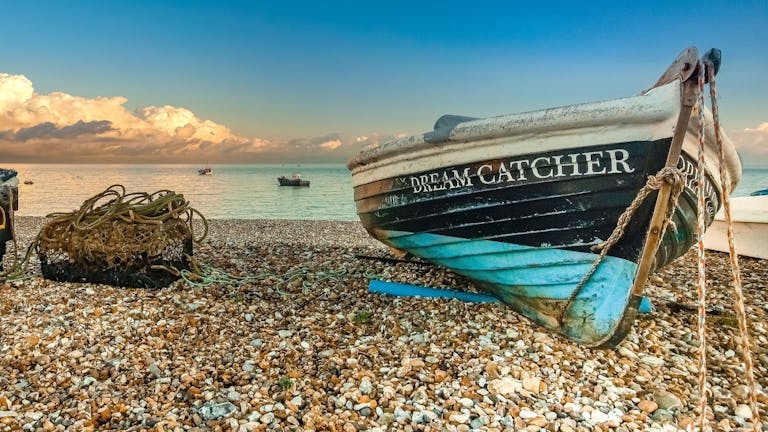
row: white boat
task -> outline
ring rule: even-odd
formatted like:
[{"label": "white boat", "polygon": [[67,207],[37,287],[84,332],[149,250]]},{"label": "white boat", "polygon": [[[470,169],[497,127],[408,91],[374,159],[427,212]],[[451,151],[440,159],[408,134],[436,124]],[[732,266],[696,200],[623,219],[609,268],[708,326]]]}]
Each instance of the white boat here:
[{"label": "white boat", "polygon": [[[732,220],[736,251],[740,255],[764,259],[768,259],[768,195],[756,195],[758,196],[736,197],[730,199]],[[715,215],[715,220],[704,235],[704,244],[707,249],[725,252],[729,252],[729,247],[727,235],[727,223],[722,209]]]}]

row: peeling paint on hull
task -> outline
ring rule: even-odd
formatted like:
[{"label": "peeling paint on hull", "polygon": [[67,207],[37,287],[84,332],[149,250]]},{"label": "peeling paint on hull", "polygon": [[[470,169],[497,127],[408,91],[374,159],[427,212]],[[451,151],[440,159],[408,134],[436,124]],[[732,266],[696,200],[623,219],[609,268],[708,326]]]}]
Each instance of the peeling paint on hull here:
[{"label": "peeling paint on hull", "polygon": [[[609,238],[619,218],[651,176],[665,166],[681,108],[680,82],[671,82],[637,97],[483,119],[449,118],[439,121],[434,132],[403,138],[363,152],[350,161],[357,212],[364,227],[376,239],[473,279],[525,317],[573,341],[590,346],[613,346],[630,330],[640,295],[631,295],[656,199],[655,191],[635,212],[620,241],[615,244],[590,280],[575,293],[576,287],[597,256],[591,249]],[[695,154],[698,128],[689,124],[683,139],[678,166],[686,175],[686,184],[669,226],[655,253],[642,260],[652,272],[685,253],[694,242],[697,215]],[[707,225],[720,205],[720,181],[712,176],[711,114],[704,112],[708,137],[704,184],[707,206]],[[730,141],[726,141],[726,158],[731,179],[739,180],[740,164]]]}]

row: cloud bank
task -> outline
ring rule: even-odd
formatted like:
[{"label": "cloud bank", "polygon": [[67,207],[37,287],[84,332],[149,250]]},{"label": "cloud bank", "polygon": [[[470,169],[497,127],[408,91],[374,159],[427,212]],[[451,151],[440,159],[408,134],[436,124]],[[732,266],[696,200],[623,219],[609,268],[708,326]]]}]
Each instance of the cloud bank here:
[{"label": "cloud bank", "polygon": [[[187,108],[170,106],[149,106],[130,111],[125,106],[127,99],[122,96],[86,98],[59,92],[37,94],[32,83],[26,76],[0,73],[0,162],[145,163],[344,163],[365,147],[378,145],[389,140],[404,136],[374,132],[358,136],[339,133],[329,133],[320,136],[279,141],[243,136],[216,122],[200,118]],[[768,121],[754,127],[728,133],[746,165],[768,166]]]},{"label": "cloud bank", "polygon": [[127,99],[121,96],[88,98],[80,97],[61,92],[37,94],[32,83],[26,76],[0,73],[0,161],[33,162],[129,162],[140,163],[163,162],[197,163],[318,162],[344,162],[364,146],[376,140],[362,140],[337,134],[279,142],[255,137],[245,137],[214,121],[201,119],[187,108],[170,106],[148,106],[131,111],[125,108]]},{"label": "cloud bank", "polygon": [[753,128],[749,128],[730,134],[730,137],[735,144],[745,166],[768,166],[768,122],[764,122]]}]

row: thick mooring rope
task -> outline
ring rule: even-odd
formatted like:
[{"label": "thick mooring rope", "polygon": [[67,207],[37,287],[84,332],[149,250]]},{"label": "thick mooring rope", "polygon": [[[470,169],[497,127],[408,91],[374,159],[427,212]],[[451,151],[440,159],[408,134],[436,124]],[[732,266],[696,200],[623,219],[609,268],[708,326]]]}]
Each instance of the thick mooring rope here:
[{"label": "thick mooring rope", "polygon": [[[52,234],[58,230],[71,228],[76,231],[85,231],[94,229],[106,223],[118,220],[129,223],[158,225],[169,219],[178,219],[185,217],[191,231],[194,232],[192,221],[195,214],[199,216],[204,225],[204,233],[198,238],[192,238],[196,242],[200,242],[207,236],[208,230],[207,220],[200,212],[189,206],[189,202],[181,195],[169,190],[161,190],[153,193],[139,192],[127,193],[124,185],[116,184],[85,201],[79,210],[66,213],[55,213],[45,216],[54,219],[40,232],[44,239],[53,240]],[[97,206],[98,202],[102,202],[106,199],[110,199],[105,203]]]},{"label": "thick mooring rope", "polygon": [[[71,260],[89,252],[81,250],[82,244],[74,244],[69,241],[73,233],[93,230],[115,223],[158,225],[170,220],[180,220],[187,225],[193,242],[201,242],[207,235],[209,227],[206,219],[199,211],[189,206],[183,195],[167,190],[162,190],[152,193],[141,192],[127,193],[123,185],[116,184],[111,186],[104,191],[86,200],[78,210],[64,213],[52,213],[45,217],[53,219],[44,226],[29,246],[23,259],[15,262],[13,267],[5,276],[0,276],[0,280],[17,280],[24,277],[32,252],[39,249],[43,243],[48,249],[57,249],[67,254]],[[193,218],[196,214],[203,223],[203,231],[199,237],[194,236]],[[175,271],[164,266],[153,266],[166,269],[172,273]],[[146,245],[129,245],[133,247],[146,247]]]},{"label": "thick mooring rope", "polygon": [[729,255],[733,279],[734,295],[736,299],[735,305],[738,317],[740,334],[740,345],[742,357],[745,363],[745,369],[747,384],[749,388],[749,403],[752,414],[753,431],[761,431],[761,418],[757,407],[756,386],[754,375],[754,369],[751,351],[749,331],[747,325],[747,318],[743,293],[740,267],[734,237],[730,201],[730,180],[725,165],[724,149],[720,132],[719,112],[717,100],[714,66],[709,62],[706,67],[710,93],[715,136],[718,145],[719,165],[719,172],[722,185],[723,202],[729,247]]},{"label": "thick mooring rope", "polygon": [[672,188],[660,234],[662,238],[670,223],[680,194],[684,188],[684,175],[678,168],[669,166],[661,169],[656,175],[648,176],[646,183],[618,219],[616,227],[606,241],[592,247],[594,251],[600,249],[600,253],[593,263],[590,269],[582,278],[571,294],[568,304],[575,298],[580,290],[591,278],[609,251],[623,236],[628,225],[631,221],[634,214],[652,192],[659,190],[665,182],[670,184]]},{"label": "thick mooring rope", "polygon": [[698,254],[697,267],[698,271],[697,290],[699,299],[697,327],[699,342],[699,350],[698,354],[699,368],[698,383],[700,416],[699,425],[701,431],[706,431],[708,426],[707,411],[708,407],[707,398],[707,385],[706,381],[707,373],[706,338],[705,322],[706,318],[706,268],[703,237],[706,228],[705,217],[705,207],[703,183],[704,179],[704,150],[705,146],[704,109],[704,66],[702,62],[698,62],[698,84],[699,92],[697,106],[698,104],[698,151],[696,181],[697,185],[697,250]]}]

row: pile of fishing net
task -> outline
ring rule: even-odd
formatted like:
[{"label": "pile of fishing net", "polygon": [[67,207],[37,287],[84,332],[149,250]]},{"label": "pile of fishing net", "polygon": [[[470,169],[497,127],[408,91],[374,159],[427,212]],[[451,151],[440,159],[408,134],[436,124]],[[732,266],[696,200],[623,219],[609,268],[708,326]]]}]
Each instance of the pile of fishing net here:
[{"label": "pile of fishing net", "polygon": [[[114,185],[103,192],[85,201],[80,209],[69,213],[60,213],[49,215],[52,220],[43,227],[37,240],[37,249],[43,277],[59,281],[100,283],[127,287],[160,288],[168,285],[179,278],[180,272],[193,266],[193,242],[201,241],[207,234],[208,227],[204,217],[187,202],[181,194],[166,190],[162,190],[151,194],[142,192],[128,193],[122,185]],[[198,239],[194,237],[192,220],[196,213],[203,222],[204,231]]]}]

